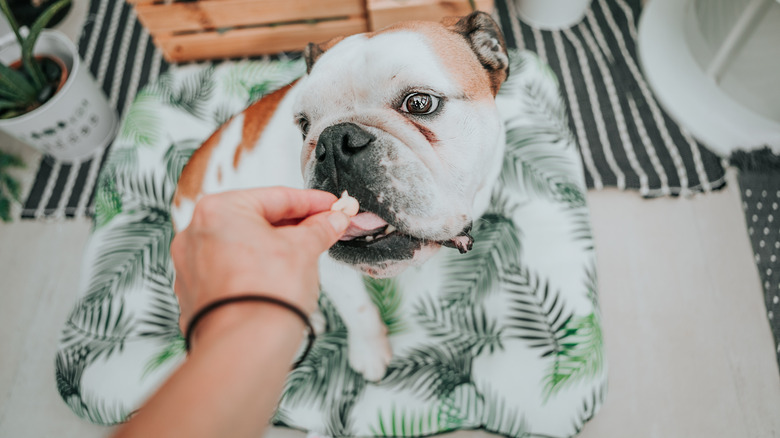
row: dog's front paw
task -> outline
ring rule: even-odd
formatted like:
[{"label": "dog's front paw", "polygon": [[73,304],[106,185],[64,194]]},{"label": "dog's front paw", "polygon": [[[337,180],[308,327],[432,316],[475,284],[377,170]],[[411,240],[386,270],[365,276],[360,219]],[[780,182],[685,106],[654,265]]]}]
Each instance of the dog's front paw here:
[{"label": "dog's front paw", "polygon": [[351,367],[357,372],[363,375],[366,380],[374,382],[378,382],[385,376],[388,364],[390,363],[392,356],[392,350],[386,334],[373,336],[350,336],[349,341],[349,362]]}]

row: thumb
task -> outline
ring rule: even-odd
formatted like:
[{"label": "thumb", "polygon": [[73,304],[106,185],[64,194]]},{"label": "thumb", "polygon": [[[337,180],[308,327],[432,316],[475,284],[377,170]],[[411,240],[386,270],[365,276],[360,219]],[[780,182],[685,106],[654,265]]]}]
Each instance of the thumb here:
[{"label": "thumb", "polygon": [[328,249],[339,240],[349,226],[350,218],[340,211],[328,211],[313,215],[303,220],[295,227],[296,233],[302,236],[305,234],[305,238],[309,247],[313,247],[319,253],[323,252]]}]

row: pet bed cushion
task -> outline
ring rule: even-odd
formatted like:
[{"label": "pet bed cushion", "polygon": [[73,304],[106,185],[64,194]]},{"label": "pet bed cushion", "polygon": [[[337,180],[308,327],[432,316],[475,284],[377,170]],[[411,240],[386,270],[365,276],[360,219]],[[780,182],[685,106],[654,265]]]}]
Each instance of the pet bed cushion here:
[{"label": "pet bed cushion", "polygon": [[[483,429],[511,437],[565,437],[575,435],[600,407],[606,390],[606,370],[598,305],[594,255],[580,159],[569,129],[555,74],[530,52],[512,52],[510,77],[497,97],[507,130],[507,147],[501,177],[488,212],[474,224],[474,250],[464,255],[445,249],[427,263],[390,280],[365,279],[364,284],[388,326],[394,357],[382,382],[368,383],[348,366],[346,329],[324,292],[319,303],[328,325],[301,366],[290,373],[274,424],[338,436],[423,436],[459,429]],[[173,233],[168,208],[181,170],[193,151],[223,122],[256,99],[300,77],[305,67],[300,60],[227,62],[216,65],[194,65],[173,69],[139,93],[124,120],[96,189],[94,229],[85,254],[81,296],[66,321],[56,359],[57,386],[62,397],[76,414],[100,425],[125,421],[186,357],[178,323],[178,304],[172,291],[173,271],[169,248]]]}]

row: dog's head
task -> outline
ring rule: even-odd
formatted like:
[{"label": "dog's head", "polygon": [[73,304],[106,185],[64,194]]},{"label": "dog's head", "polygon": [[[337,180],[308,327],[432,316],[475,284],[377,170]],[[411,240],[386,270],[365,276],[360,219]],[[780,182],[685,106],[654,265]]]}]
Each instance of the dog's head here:
[{"label": "dog's head", "polygon": [[495,22],[486,13],[476,12],[461,19],[445,19],[442,23],[404,22],[378,32],[340,38],[321,45],[310,44],[304,54],[308,69],[295,104],[295,116],[304,138],[301,160],[305,185],[339,195],[346,190],[360,202],[362,212],[353,219],[347,234],[329,251],[332,258],[355,265],[370,275],[381,277],[394,275],[407,266],[427,259],[443,244],[465,250],[470,246],[468,231],[474,218],[475,196],[489,183],[487,175],[496,162],[503,130],[495,104],[495,95],[508,74],[508,58],[503,38]]}]

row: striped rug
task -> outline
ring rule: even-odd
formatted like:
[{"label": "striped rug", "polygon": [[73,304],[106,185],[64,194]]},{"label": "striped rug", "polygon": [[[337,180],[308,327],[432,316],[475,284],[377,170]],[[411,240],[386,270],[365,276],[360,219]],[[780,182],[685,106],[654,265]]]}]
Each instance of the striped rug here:
[{"label": "striped rug", "polygon": [[589,188],[613,187],[638,190],[642,196],[649,197],[707,192],[725,186],[725,171],[720,158],[706,149],[689,134],[678,126],[658,104],[640,70],[636,48],[637,28],[641,7],[641,0],[593,0],[582,22],[569,29],[558,31],[541,31],[519,21],[513,0],[496,0],[499,16],[508,45],[533,51],[549,64],[558,77],[563,95],[568,107],[570,127],[580,147]]},{"label": "striped rug", "polygon": [[[638,190],[642,196],[651,197],[706,192],[725,185],[725,172],[720,158],[707,150],[674,122],[658,104],[642,75],[638,63],[635,44],[641,0],[594,0],[583,22],[573,28],[561,31],[542,31],[521,23],[512,0],[496,0],[496,12],[509,46],[534,51],[549,64],[558,77],[569,111],[569,123],[581,150],[589,188],[613,187]],[[154,46],[148,33],[137,21],[135,13],[126,2],[118,0],[92,0],[88,18],[79,41],[80,54],[107,95],[121,118],[139,89],[168,69],[168,65]],[[93,212],[93,194],[98,174],[108,151],[80,165],[63,164],[47,157],[42,161],[22,211],[22,218],[75,217],[91,216]]]},{"label": "striped rug", "polygon": [[[121,119],[139,89],[155,79],[169,67],[163,60],[161,52],[155,48],[147,31],[140,25],[132,8],[123,0],[92,0],[85,25],[78,43],[80,55],[108,97],[110,103],[117,111]],[[77,217],[90,216],[94,213],[93,194],[99,171],[108,154],[108,149],[87,162],[74,165],[59,162],[48,156],[42,160],[37,172],[34,183],[24,203],[21,215],[22,219],[36,219],[50,217]]]}]

